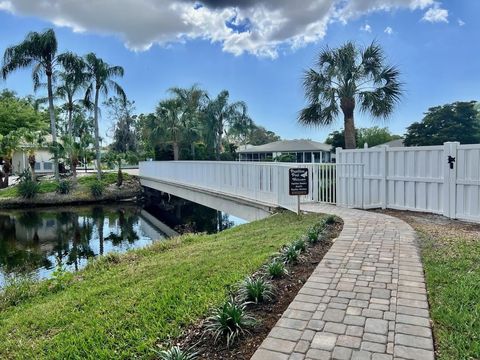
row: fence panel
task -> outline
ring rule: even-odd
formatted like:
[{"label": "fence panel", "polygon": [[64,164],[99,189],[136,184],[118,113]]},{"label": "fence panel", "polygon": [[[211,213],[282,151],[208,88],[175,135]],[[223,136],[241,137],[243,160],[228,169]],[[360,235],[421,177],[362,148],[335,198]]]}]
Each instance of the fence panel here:
[{"label": "fence panel", "polygon": [[[480,221],[480,144],[472,145],[461,145],[457,143],[452,142],[437,146],[409,147],[397,148],[381,147],[350,150],[337,149],[337,166],[352,164],[364,164],[364,178],[361,189],[355,191],[363,191],[363,203],[365,208],[373,208],[377,207],[426,212],[441,214],[453,218]],[[347,185],[346,181],[340,176],[337,193],[338,205],[345,205],[344,195],[352,191],[351,184]]]}]

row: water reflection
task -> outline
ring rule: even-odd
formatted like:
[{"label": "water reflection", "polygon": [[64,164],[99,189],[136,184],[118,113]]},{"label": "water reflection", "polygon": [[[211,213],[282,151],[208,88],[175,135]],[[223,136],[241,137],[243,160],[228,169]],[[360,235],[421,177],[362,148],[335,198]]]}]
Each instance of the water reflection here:
[{"label": "water reflection", "polygon": [[88,259],[111,252],[123,252],[129,249],[143,247],[155,241],[186,232],[202,232],[213,233],[231,227],[244,221],[206,207],[177,198],[163,196],[143,207],[133,205],[111,206],[100,206],[38,209],[29,211],[15,210],[0,210],[0,287],[4,285],[7,278],[27,275],[39,278],[48,278],[57,266],[61,265],[72,271],[78,270],[87,264]]}]

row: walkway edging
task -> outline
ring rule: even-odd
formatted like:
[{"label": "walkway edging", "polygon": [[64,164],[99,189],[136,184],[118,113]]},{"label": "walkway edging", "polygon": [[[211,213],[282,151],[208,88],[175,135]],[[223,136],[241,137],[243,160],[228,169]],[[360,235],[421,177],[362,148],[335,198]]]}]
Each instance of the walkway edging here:
[{"label": "walkway edging", "polygon": [[423,270],[417,245],[415,231],[404,221],[384,214],[344,208],[323,204],[306,204],[301,209],[312,212],[335,214],[343,219],[345,225],[339,236],[292,302],[253,356],[251,360],[358,359],[384,360],[391,359],[434,360],[434,352]]}]

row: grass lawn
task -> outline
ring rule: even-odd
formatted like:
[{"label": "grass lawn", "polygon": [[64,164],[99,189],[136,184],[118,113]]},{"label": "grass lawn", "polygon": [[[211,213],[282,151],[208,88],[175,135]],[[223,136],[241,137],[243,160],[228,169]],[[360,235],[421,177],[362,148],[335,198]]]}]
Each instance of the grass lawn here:
[{"label": "grass lawn", "polygon": [[71,281],[59,284],[51,281],[38,284],[23,291],[23,296],[16,295],[20,302],[14,306],[8,296],[0,297],[0,358],[17,359],[118,359],[149,358],[153,356],[152,350],[157,342],[165,342],[180,335],[183,328],[208,313],[209,309],[220,304],[227,296],[229,288],[256,270],[284,245],[305,233],[307,228],[320,221],[321,215],[305,215],[299,218],[294,213],[281,213],[266,219],[239,226],[214,235],[188,235],[163,243],[157,243],[148,248],[134,251],[115,257],[105,257],[94,262]]},{"label": "grass lawn", "polygon": [[429,297],[431,316],[434,322],[434,331],[439,360],[480,359],[480,232],[475,238],[468,235],[457,234],[452,236],[447,233],[441,234],[437,233],[433,236],[429,232],[420,231],[423,242],[422,255]]},{"label": "grass lawn", "polygon": [[[53,180],[39,180],[39,194],[50,193],[55,192],[57,188],[57,182]],[[78,177],[78,182],[79,190],[89,192],[89,187],[92,183],[96,182],[96,175],[87,175]],[[0,189],[0,198],[8,198],[17,197],[18,195],[16,186],[12,186],[5,189]],[[102,174],[102,181],[105,186],[116,183],[117,177],[117,172],[110,172]],[[124,180],[128,179],[130,175],[125,173],[123,175]]]}]

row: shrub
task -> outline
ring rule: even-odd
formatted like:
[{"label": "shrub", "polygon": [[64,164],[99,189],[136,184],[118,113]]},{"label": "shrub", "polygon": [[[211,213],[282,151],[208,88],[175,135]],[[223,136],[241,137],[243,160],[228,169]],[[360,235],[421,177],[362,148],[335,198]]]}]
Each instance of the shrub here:
[{"label": "shrub", "polygon": [[217,342],[220,337],[224,337],[227,343],[227,347],[234,343],[238,337],[248,331],[247,328],[255,323],[255,319],[246,312],[247,303],[237,304],[232,297],[220,307],[215,310],[212,316],[207,319],[206,331],[211,332],[214,337],[214,341]]},{"label": "shrub", "polygon": [[299,252],[304,252],[306,249],[306,242],[304,238],[300,238],[296,240],[292,243],[292,244],[296,250],[301,251]]},{"label": "shrub", "polygon": [[18,193],[22,198],[27,199],[31,199],[35,198],[39,191],[39,184],[36,182],[30,179],[27,179],[20,181],[17,188]]},{"label": "shrub", "polygon": [[282,256],[285,262],[288,263],[294,263],[298,261],[300,255],[300,251],[296,248],[294,244],[293,243],[289,245],[288,245],[284,248],[282,252]]},{"label": "shrub", "polygon": [[273,260],[273,261],[266,265],[266,270],[269,276],[273,278],[280,278],[289,273],[285,266],[283,262],[277,259]]},{"label": "shrub", "polygon": [[49,289],[55,291],[62,290],[66,288],[72,281],[74,277],[73,273],[72,273],[65,269],[66,268],[62,265],[58,265],[53,272],[52,275],[51,279],[49,281]]},{"label": "shrub", "polygon": [[336,217],[333,215],[329,215],[325,217],[324,221],[326,225],[331,225],[335,223],[336,223]]},{"label": "shrub", "polygon": [[257,278],[247,277],[241,285],[239,291],[239,295],[242,301],[250,301],[255,303],[264,302],[268,302],[273,300],[274,296],[273,287],[270,281],[262,278]]},{"label": "shrub", "polygon": [[61,180],[57,185],[57,190],[56,188],[57,193],[62,194],[68,194],[71,192],[72,188],[72,184],[70,181],[66,180]]},{"label": "shrub", "polygon": [[171,349],[161,351],[158,353],[159,357],[160,360],[195,360],[197,357],[198,353],[190,351],[192,350],[190,349],[186,350],[182,350],[179,346],[174,346],[170,348]]},{"label": "shrub", "polygon": [[98,198],[102,196],[104,191],[104,184],[100,181],[96,180],[96,181],[91,183],[90,186],[90,191],[93,197]]},{"label": "shrub", "polygon": [[316,226],[308,229],[306,236],[308,241],[310,244],[314,244],[318,242],[319,240],[319,229],[321,229],[317,226]]}]

